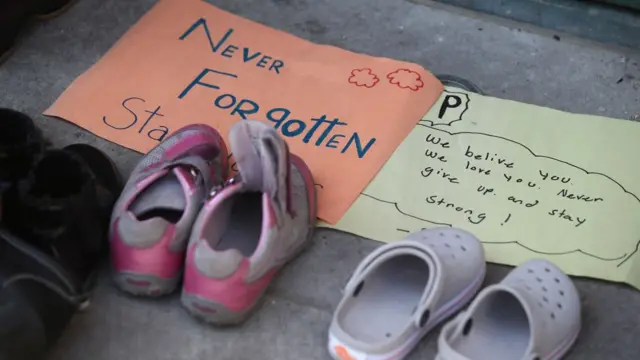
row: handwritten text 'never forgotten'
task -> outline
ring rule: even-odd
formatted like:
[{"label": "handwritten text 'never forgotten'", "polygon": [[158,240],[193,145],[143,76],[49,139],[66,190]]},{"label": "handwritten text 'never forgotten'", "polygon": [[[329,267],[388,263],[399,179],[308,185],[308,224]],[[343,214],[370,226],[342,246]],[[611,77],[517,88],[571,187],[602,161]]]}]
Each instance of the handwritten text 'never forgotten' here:
[{"label": "handwritten text 'never forgotten'", "polygon": [[[195,88],[203,88],[216,91],[212,98],[212,103],[215,109],[224,110],[229,116],[238,120],[245,120],[250,117],[267,120],[286,137],[302,139],[303,143],[309,143],[319,147],[330,148],[345,153],[351,149],[355,152],[358,158],[363,158],[375,144],[376,138],[363,140],[357,131],[343,131],[349,128],[349,123],[338,118],[323,114],[304,121],[295,117],[288,107],[276,107],[264,109],[256,101],[225,92],[215,82],[214,77],[222,77],[238,79],[238,75],[209,68],[205,68],[190,81],[179,94],[177,98],[181,100],[188,96]],[[218,55],[231,61],[236,61],[262,68],[276,76],[280,76],[286,68],[284,61],[247,47],[243,47],[232,43],[233,29],[228,29],[221,37],[214,41],[206,20],[202,18],[195,21],[178,39],[185,40],[198,29],[202,30],[208,41],[212,54]],[[159,142],[163,140],[170,131],[166,120],[162,122],[161,106],[143,106],[147,101],[141,97],[132,96],[123,100],[120,106],[130,114],[126,119],[113,119],[103,116],[103,123],[116,130],[133,130],[142,135]]]}]

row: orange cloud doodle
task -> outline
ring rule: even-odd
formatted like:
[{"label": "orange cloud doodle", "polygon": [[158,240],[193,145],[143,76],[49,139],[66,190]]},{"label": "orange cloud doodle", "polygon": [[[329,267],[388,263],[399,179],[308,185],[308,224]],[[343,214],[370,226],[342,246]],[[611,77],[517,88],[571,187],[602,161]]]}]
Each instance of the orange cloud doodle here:
[{"label": "orange cloud doodle", "polygon": [[424,83],[421,78],[420,74],[414,71],[407,69],[399,69],[395,71],[388,74],[387,78],[391,84],[394,84],[401,88],[416,91],[423,87]]},{"label": "orange cloud doodle", "polygon": [[375,74],[373,74],[372,70],[368,68],[361,69],[355,69],[351,72],[351,76],[349,77],[348,82],[362,87],[371,88],[375,86],[380,80]]}]

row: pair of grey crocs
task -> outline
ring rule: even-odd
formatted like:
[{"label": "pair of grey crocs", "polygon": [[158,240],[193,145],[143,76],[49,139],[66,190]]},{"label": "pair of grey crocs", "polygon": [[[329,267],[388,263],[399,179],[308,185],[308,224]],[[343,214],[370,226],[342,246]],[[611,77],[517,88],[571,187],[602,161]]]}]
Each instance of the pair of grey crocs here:
[{"label": "pair of grey crocs", "polygon": [[580,329],[580,303],[577,291],[571,280],[556,266],[546,260],[532,259],[517,267],[500,283],[488,286],[477,294],[484,280],[486,268],[483,247],[474,235],[459,229],[446,227],[420,231],[409,235],[401,241],[381,246],[366,257],[359,265],[345,287],[343,297],[335,311],[329,331],[329,352],[336,360],[395,360],[404,358],[429,331],[456,313],[461,312],[443,327],[439,337],[437,360],[557,360],[566,354],[575,341]]}]

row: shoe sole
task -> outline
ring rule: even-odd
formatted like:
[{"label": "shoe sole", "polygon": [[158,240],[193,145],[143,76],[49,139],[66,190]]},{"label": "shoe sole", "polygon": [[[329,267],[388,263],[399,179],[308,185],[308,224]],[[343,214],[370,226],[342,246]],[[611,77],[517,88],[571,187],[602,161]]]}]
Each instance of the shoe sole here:
[{"label": "shoe sole", "polygon": [[211,325],[222,326],[231,326],[240,324],[246,321],[254,311],[257,311],[264,303],[264,294],[268,285],[257,298],[256,302],[251,306],[244,310],[240,311],[232,311],[223,305],[201,297],[183,292],[181,296],[181,302],[191,316],[198,320]]},{"label": "shoe sole", "polygon": [[152,275],[132,273],[133,272],[118,272],[112,276],[113,279],[117,287],[122,291],[131,295],[137,296],[158,297],[170,294],[175,290],[181,277],[180,275],[170,279],[160,278]]}]

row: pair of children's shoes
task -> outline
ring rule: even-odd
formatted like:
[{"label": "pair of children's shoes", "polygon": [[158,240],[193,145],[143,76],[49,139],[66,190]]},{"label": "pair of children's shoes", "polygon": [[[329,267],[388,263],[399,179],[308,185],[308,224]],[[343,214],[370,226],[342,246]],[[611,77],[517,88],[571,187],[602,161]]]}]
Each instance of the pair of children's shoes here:
[{"label": "pair of children's shoes", "polygon": [[575,341],[580,329],[580,303],[577,291],[570,279],[556,266],[545,260],[530,260],[517,267],[499,283],[486,287],[476,296],[483,282],[486,268],[482,244],[471,234],[455,228],[436,228],[411,234],[401,241],[379,247],[362,261],[345,287],[344,295],[335,312],[329,331],[329,351],[335,360],[395,360],[404,358],[429,331],[465,306],[475,297],[468,307],[442,328],[438,342],[437,360],[557,360],[566,354]]},{"label": "pair of children's shoes", "polygon": [[110,230],[110,240],[115,283],[125,292],[136,295],[157,296],[173,292],[183,279],[182,304],[192,315],[209,323],[222,325],[242,322],[258,302],[276,273],[283,265],[297,255],[311,239],[317,211],[316,193],[311,173],[303,161],[290,153],[286,143],[273,128],[259,121],[243,120],[233,126],[229,134],[230,146],[239,172],[227,180],[228,157],[226,145],[217,131],[206,125],[191,125],[177,131],[149,152],[134,170],[113,211]]}]

